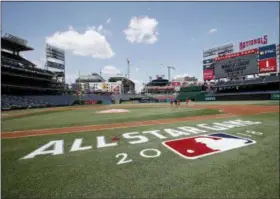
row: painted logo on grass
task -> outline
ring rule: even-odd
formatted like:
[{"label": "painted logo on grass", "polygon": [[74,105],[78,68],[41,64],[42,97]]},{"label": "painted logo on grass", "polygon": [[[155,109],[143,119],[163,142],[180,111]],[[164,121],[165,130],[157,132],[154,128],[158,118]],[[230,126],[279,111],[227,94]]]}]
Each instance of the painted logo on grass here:
[{"label": "painted logo on grass", "polygon": [[189,159],[195,159],[210,155],[212,155],[230,150],[235,149],[246,146],[257,143],[255,141],[250,139],[238,137],[223,133],[217,133],[213,134],[203,135],[191,137],[172,140],[166,141],[162,144],[174,152],[182,157]]}]

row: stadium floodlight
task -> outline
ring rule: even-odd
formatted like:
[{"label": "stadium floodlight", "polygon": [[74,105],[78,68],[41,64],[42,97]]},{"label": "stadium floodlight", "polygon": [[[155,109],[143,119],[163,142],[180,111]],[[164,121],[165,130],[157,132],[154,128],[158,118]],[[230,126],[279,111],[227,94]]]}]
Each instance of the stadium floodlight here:
[{"label": "stadium floodlight", "polygon": [[166,67],[168,70],[168,79],[170,82],[170,69],[171,69],[175,70],[175,67],[161,64],[162,67]]}]

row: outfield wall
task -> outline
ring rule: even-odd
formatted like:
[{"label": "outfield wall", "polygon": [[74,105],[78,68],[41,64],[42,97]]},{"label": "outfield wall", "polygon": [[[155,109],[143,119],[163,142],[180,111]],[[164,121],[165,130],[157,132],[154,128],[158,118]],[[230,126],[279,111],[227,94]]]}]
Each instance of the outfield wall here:
[{"label": "outfield wall", "polygon": [[234,93],[216,94],[209,94],[205,96],[205,101],[238,101],[245,100],[243,101],[252,100],[280,100],[280,96],[279,91],[275,91],[277,92],[254,92],[238,93]]}]

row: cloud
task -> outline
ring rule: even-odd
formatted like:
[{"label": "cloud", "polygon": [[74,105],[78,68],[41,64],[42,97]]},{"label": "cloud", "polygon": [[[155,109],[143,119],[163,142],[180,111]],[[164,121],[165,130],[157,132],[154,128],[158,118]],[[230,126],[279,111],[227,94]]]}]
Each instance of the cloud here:
[{"label": "cloud", "polygon": [[105,59],[112,58],[115,54],[111,48],[111,47],[106,38],[102,33],[101,30],[104,28],[101,24],[96,31],[94,27],[88,28],[84,33],[80,33],[75,30],[70,26],[68,30],[64,32],[57,32],[52,35],[53,36],[46,37],[46,42],[49,44],[62,49],[71,51],[73,54],[81,56],[90,56],[94,58]]},{"label": "cloud", "polygon": [[215,28],[211,29],[210,29],[208,33],[211,34],[218,32],[217,31],[217,29]]},{"label": "cloud", "polygon": [[147,16],[143,17],[132,17],[128,26],[124,31],[127,40],[131,43],[139,43],[152,44],[156,43],[158,39],[157,36],[159,33],[158,34],[157,29],[158,22],[157,20],[153,18],[150,18]]},{"label": "cloud", "polygon": [[139,70],[139,68],[135,68],[136,72],[140,71]]},{"label": "cloud", "polygon": [[109,18],[106,20],[106,24],[109,24],[111,22],[111,18]]},{"label": "cloud", "polygon": [[118,69],[114,66],[108,65],[109,66],[105,66],[102,70],[103,75],[104,74],[111,75],[115,75],[120,73],[120,70]]},{"label": "cloud", "polygon": [[172,78],[174,79],[183,78],[187,76],[191,77],[191,75],[187,74],[178,74],[180,75],[176,75]]},{"label": "cloud", "polygon": [[135,91],[137,92],[141,92],[141,91],[143,88],[143,81],[142,80],[132,79],[131,79],[135,84]]},{"label": "cloud", "polygon": [[97,32],[101,32],[103,30],[103,26],[101,25],[99,25],[97,30],[99,31]]},{"label": "cloud", "polygon": [[65,77],[65,81],[67,84],[71,84],[75,83],[76,79],[78,78],[78,74],[66,74]]}]

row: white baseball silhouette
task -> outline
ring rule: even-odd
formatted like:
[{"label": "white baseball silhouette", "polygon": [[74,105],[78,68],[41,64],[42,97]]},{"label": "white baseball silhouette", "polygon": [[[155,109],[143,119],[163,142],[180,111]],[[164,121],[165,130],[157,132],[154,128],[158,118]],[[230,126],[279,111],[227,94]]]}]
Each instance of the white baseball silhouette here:
[{"label": "white baseball silhouette", "polygon": [[218,140],[216,140],[209,138],[196,138],[195,141],[201,143],[205,144],[208,148],[210,148],[214,150],[219,150],[223,151],[235,148],[240,148],[238,147],[244,146],[244,145],[247,141],[248,140],[238,139],[226,138],[222,138]]}]

